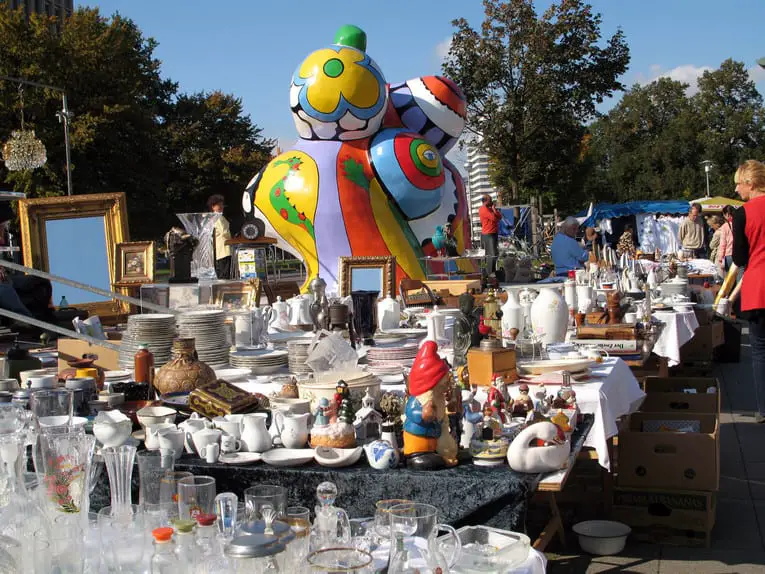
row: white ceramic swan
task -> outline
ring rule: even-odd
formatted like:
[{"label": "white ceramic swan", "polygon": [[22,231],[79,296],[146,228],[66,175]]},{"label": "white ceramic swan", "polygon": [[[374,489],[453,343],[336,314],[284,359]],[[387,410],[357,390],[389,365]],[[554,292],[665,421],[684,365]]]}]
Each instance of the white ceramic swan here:
[{"label": "white ceramic swan", "polygon": [[[508,464],[515,471],[527,473],[536,473],[553,471],[562,468],[567,461],[570,453],[570,442],[563,437],[557,426],[549,422],[541,422],[531,425],[519,433],[517,437],[511,442],[507,455]],[[531,441],[543,440],[546,446],[530,446]]]}]

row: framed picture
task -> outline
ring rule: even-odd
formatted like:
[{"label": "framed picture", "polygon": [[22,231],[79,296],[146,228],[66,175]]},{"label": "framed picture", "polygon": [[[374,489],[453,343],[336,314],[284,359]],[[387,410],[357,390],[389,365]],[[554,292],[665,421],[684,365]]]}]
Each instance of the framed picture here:
[{"label": "framed picture", "polygon": [[261,293],[261,285],[259,279],[254,279],[246,282],[230,284],[213,285],[212,299],[216,305],[224,309],[233,310],[250,308],[251,306],[259,304]]},{"label": "framed picture", "polygon": [[396,261],[394,256],[360,256],[356,257],[339,257],[340,276],[339,285],[340,296],[348,296],[353,291],[378,291],[380,298],[395,296],[395,277]]},{"label": "framed picture", "polygon": [[117,266],[115,274],[115,285],[121,285],[154,283],[154,241],[139,242],[118,243],[116,247],[117,256],[116,258]]}]

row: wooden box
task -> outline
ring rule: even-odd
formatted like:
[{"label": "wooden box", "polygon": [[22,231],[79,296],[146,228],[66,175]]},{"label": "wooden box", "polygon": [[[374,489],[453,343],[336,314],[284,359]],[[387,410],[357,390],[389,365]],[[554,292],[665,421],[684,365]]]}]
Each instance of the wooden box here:
[{"label": "wooden box", "polygon": [[516,359],[515,350],[502,348],[489,350],[484,350],[473,348],[468,351],[467,359],[467,363],[469,374],[471,384],[479,386],[491,386],[494,375],[501,375],[506,382],[512,382],[518,379],[516,367]]},{"label": "wooden box", "polygon": [[231,414],[252,412],[258,409],[263,401],[258,395],[249,393],[223,380],[218,380],[202,386],[191,392],[189,396],[189,405],[191,409],[209,418]]}]

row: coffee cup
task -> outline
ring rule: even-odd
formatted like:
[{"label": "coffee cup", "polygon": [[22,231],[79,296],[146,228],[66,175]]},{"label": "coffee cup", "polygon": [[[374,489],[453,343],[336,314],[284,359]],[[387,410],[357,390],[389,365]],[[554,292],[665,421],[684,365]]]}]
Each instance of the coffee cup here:
[{"label": "coffee cup", "polygon": [[221,438],[221,443],[220,448],[221,452],[226,454],[238,452],[240,451],[242,446],[241,441],[234,436],[225,434]]},{"label": "coffee cup", "polygon": [[218,461],[220,450],[220,446],[216,443],[207,444],[207,445],[200,449],[200,455],[207,463],[212,464]]}]

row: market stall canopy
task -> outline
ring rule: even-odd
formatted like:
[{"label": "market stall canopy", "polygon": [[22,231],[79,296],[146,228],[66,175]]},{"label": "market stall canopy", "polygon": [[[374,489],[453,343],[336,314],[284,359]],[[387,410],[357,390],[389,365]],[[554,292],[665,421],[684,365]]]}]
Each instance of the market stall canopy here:
[{"label": "market stall canopy", "polygon": [[[617,204],[605,203],[595,204],[589,216],[582,224],[584,226],[595,226],[597,222],[606,219],[611,219],[633,215],[649,213],[672,214],[684,214],[688,212],[689,208],[689,201],[669,200],[662,201],[656,200],[647,200],[645,201],[635,201]],[[577,214],[577,218],[583,217],[587,217],[587,211],[583,211]]]},{"label": "market stall canopy", "polygon": [[699,203],[702,207],[702,211],[706,213],[713,212],[718,212],[722,211],[723,207],[727,205],[730,205],[734,207],[740,207],[745,203],[736,199],[719,196],[714,197],[702,198],[690,201],[692,203]]}]

